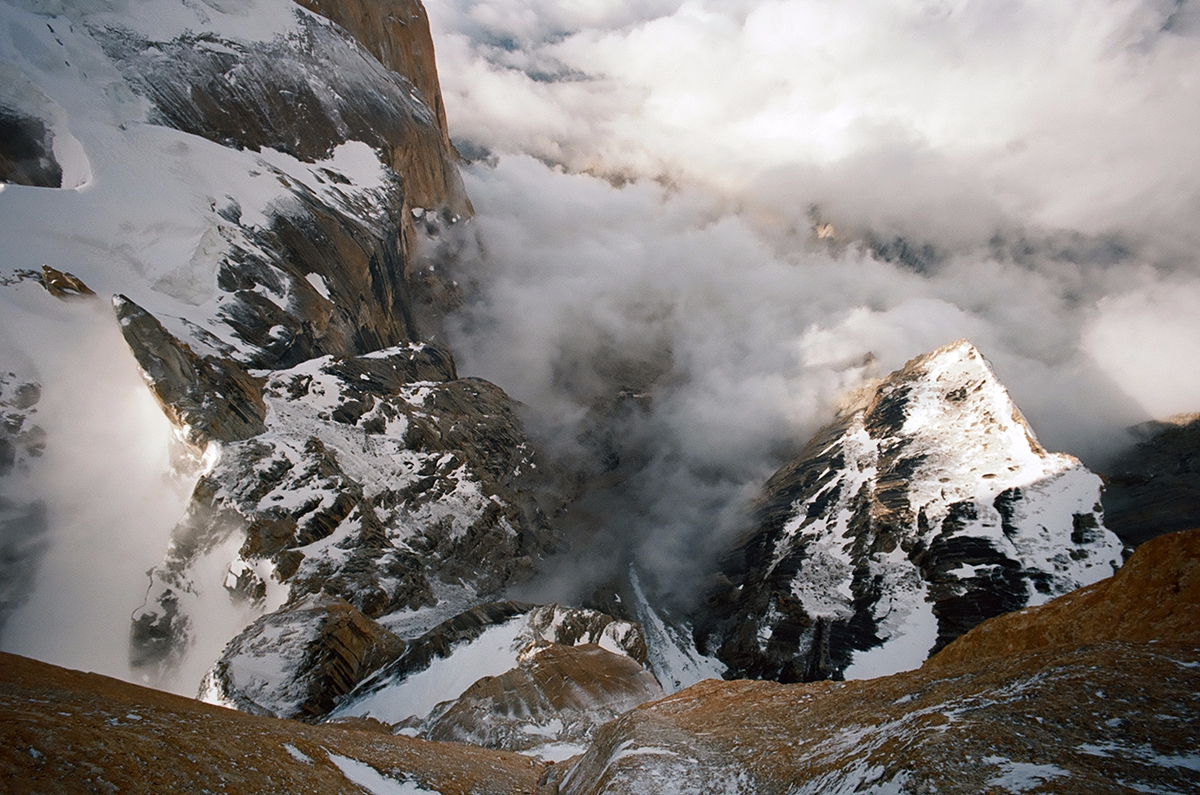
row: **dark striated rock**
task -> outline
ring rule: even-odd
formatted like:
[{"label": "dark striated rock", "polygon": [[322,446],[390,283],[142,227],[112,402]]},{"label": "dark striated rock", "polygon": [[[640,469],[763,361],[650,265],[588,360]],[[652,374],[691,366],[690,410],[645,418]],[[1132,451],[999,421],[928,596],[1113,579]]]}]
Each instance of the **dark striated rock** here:
[{"label": "dark striated rock", "polygon": [[842,677],[853,664],[870,661],[852,675],[870,675],[912,667],[984,619],[1034,604],[1110,574],[1121,561],[1121,543],[1101,524],[1100,480],[1072,457],[1044,451],[979,352],[964,340],[912,360],[873,389],[867,390],[831,425],[816,434],[798,458],[770,478],[757,508],[757,525],[730,555],[697,628],[702,643],[730,667],[730,675],[794,682]]},{"label": "dark striated rock", "polygon": [[1144,434],[1143,440],[1120,454],[1106,466],[1104,495],[1105,523],[1130,546],[1136,546],[1160,534],[1200,526],[1200,416],[1186,415],[1169,421],[1148,423],[1136,429]]},{"label": "dark striated rock", "polygon": [[261,395],[261,385],[233,361],[212,356],[202,357],[195,354],[188,345],[177,340],[150,314],[124,296],[116,296],[113,300],[114,309],[123,335],[144,373],[150,388],[173,423],[182,430],[187,441],[200,448],[213,440],[229,442],[243,440],[265,431],[266,408]]},{"label": "dark striated rock", "polygon": [[202,700],[227,705],[252,714],[316,721],[335,707],[339,698],[352,690],[361,680],[404,651],[404,642],[338,597],[312,596],[292,606],[262,617],[232,640],[201,686]]},{"label": "dark striated rock", "polygon": [[62,186],[62,169],[55,158],[52,145],[53,137],[52,131],[42,119],[25,115],[14,109],[0,105],[0,182],[38,187],[57,188]]},{"label": "dark striated rock", "polygon": [[[310,162],[323,159],[339,144],[351,140],[363,141],[386,154],[385,160],[402,179],[410,206],[446,208],[465,212],[465,195],[444,130],[444,123],[408,74],[388,69],[345,32],[297,10],[299,32],[291,37],[263,42],[222,41],[209,34],[187,35],[176,40],[149,42],[126,32],[112,32],[105,46],[131,82],[154,103],[162,123],[232,147],[256,149],[271,147]],[[427,89],[436,76],[431,41],[428,47],[388,65],[410,68]],[[403,39],[393,46],[404,48]]]},{"label": "dark striated rock", "polygon": [[418,0],[342,0],[336,3],[329,0],[297,0],[300,5],[337,23],[360,43],[388,69],[409,79],[433,112],[435,124],[442,133],[446,146],[450,146],[448,128],[436,67],[433,42],[426,11]]}]

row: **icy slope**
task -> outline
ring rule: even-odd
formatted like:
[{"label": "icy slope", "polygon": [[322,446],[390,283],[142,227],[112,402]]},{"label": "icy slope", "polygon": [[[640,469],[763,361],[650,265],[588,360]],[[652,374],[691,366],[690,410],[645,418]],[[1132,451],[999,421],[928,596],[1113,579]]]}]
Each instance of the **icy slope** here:
[{"label": "icy slope", "polygon": [[738,675],[794,681],[838,677],[870,677],[916,667],[932,652],[988,617],[1042,602],[1111,574],[1122,560],[1122,543],[1103,527],[1099,479],[1071,456],[1045,452],[978,350],[963,340],[917,358],[860,397],[860,401],[811,441],[799,459],[775,474],[764,490],[757,529],[743,542],[706,633],[709,647]]},{"label": "icy slope", "polygon": [[[390,30],[406,57],[380,60],[346,29],[288,0],[249,0],[240,3],[143,0],[67,3],[7,0],[0,5],[0,124],[6,132],[0,174],[0,246],[6,253],[0,291],[0,371],[43,388],[48,403],[63,407],[67,386],[50,378],[63,351],[77,346],[112,298],[125,342],[111,357],[136,360],[182,442],[171,473],[165,465],[145,478],[200,479],[184,518],[173,495],[160,506],[122,497],[120,474],[104,471],[110,456],[78,448],[64,416],[84,416],[85,404],[42,416],[47,448],[98,471],[81,479],[101,483],[139,553],[119,576],[131,583],[161,554],[142,610],[122,596],[116,615],[135,613],[131,672],[109,664],[103,669],[191,692],[228,640],[263,613],[319,592],[344,598],[370,616],[440,604],[434,624],[530,569],[549,541],[529,489],[536,470],[507,396],[488,383],[457,379],[450,355],[423,346],[421,321],[443,310],[454,289],[414,260],[416,239],[458,222],[470,211],[445,130],[437,85],[427,21],[416,0],[388,5],[404,19]],[[59,551],[62,571],[88,569],[93,560],[69,558],[81,533],[51,506],[44,544],[21,541],[21,567],[35,569],[43,546]],[[54,278],[97,297],[59,303]],[[27,596],[30,581],[15,579],[6,610]],[[67,630],[26,617],[37,632],[65,638]],[[83,386],[70,399],[107,405]],[[85,367],[74,380],[106,383]],[[110,646],[123,642],[123,630],[105,632]],[[43,589],[66,592],[61,583],[43,577]],[[96,371],[110,366],[106,355],[89,363]],[[49,482],[34,460],[29,477]]]}]

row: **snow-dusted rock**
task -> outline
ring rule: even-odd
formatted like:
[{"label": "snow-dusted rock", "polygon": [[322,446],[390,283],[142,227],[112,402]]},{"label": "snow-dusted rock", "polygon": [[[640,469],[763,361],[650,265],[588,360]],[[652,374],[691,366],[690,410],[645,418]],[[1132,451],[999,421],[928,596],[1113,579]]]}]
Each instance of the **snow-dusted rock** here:
[{"label": "snow-dusted rock", "polygon": [[761,681],[707,681],[634,710],[601,728],[588,752],[561,778],[561,795],[612,795],[653,792],[774,793],[908,793],[1051,792],[1083,795],[1096,792],[1194,792],[1200,763],[1196,742],[1200,681],[1200,530],[1155,538],[1139,548],[1116,576],[1036,607],[989,620],[957,640],[918,669],[865,681],[784,684]]},{"label": "snow-dusted rock", "polygon": [[204,592],[261,612],[319,593],[342,597],[369,617],[404,615],[423,608],[479,602],[505,585],[528,576],[556,540],[531,495],[540,471],[509,397],[496,386],[474,379],[456,379],[451,355],[436,346],[417,343],[349,359],[320,358],[268,376],[263,387],[268,430],[251,439],[225,445],[198,484],[190,508],[162,565],[154,570],[147,602],[135,616],[132,637],[135,663],[148,670],[171,666],[192,639],[194,622]]},{"label": "snow-dusted rock", "polygon": [[263,616],[230,642],[220,660],[207,674],[200,690],[200,699],[259,715],[314,720],[324,715],[363,678],[403,652],[404,642],[336,596],[313,595],[288,608]]},{"label": "snow-dusted rock", "polygon": [[409,641],[404,654],[380,670],[348,695],[334,712],[333,717],[371,717],[390,724],[402,723],[419,728],[432,714],[441,712],[479,680],[503,675],[542,650],[554,646],[576,646],[593,645],[609,653],[628,657],[639,669],[645,660],[646,642],[639,625],[592,610],[506,601],[481,604],[449,619]]},{"label": "snow-dusted rock", "polygon": [[798,459],[771,477],[760,505],[758,527],[740,546],[705,632],[707,643],[736,675],[793,681],[880,675],[917,666],[930,654],[985,619],[1049,599],[1110,575],[1122,562],[1122,543],[1103,526],[1099,479],[1072,456],[1045,452],[977,348],[963,340],[914,359],[863,395],[836,422],[817,434]]},{"label": "snow-dusted rock", "polygon": [[594,644],[572,646],[555,644],[533,649],[514,668],[498,676],[481,678],[453,701],[439,705],[419,727],[420,735],[428,739],[468,743],[483,747],[534,754],[543,758],[562,759],[583,752],[598,727],[643,703],[665,695],[652,674],[630,657],[610,652]]}]

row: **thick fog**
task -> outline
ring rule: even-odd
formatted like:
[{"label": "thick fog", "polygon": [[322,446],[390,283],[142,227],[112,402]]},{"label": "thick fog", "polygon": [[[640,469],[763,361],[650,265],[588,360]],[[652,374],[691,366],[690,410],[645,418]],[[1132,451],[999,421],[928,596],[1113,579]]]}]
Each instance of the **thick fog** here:
[{"label": "thick fog", "polygon": [[591,544],[583,543],[543,595],[578,596],[635,559],[661,589],[682,595],[740,521],[739,506],[781,462],[834,414],[840,395],[920,353],[965,336],[987,355],[1047,448],[1075,453],[1095,468],[1130,439],[1125,428],[1146,419],[1200,410],[1200,222],[1200,4],[1193,2],[822,2],[590,2],[429,0],[451,135],[469,159],[467,186],[477,209],[475,259],[465,272],[472,300],[450,328],[462,372],[495,380],[528,406],[530,427],[550,449],[600,473],[620,462],[612,481],[589,496]]},{"label": "thick fog", "polygon": [[[144,382],[105,300],[58,301],[33,281],[0,294],[0,354],[9,366],[18,365],[17,379],[41,384],[41,398],[24,422],[47,431],[44,454],[27,459],[21,469],[0,481],[0,503],[19,515],[32,505],[37,523],[3,524],[5,587],[16,597],[15,609],[0,617],[3,650],[131,680],[127,642],[131,612],[143,601],[148,585],[147,570],[159,563],[170,540],[170,530],[182,515],[196,477],[177,469],[182,460],[170,424]],[[194,694],[194,681],[181,688]]]}]

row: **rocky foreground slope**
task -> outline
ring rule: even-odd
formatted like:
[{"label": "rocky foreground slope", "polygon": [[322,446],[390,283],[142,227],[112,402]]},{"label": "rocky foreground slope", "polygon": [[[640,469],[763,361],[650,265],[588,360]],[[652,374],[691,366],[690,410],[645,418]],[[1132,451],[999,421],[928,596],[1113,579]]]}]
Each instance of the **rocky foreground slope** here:
[{"label": "rocky foreground slope", "polygon": [[[1160,537],[1142,546],[1116,576],[1043,605],[983,623],[916,670],[868,681],[794,684],[754,681],[709,681],[633,710],[603,727],[583,757],[559,765],[457,743],[440,743],[349,728],[255,717],[90,674],[83,674],[8,655],[0,657],[0,778],[10,792],[253,792],[628,793],[671,792],[769,793],[1200,792],[1200,530]],[[496,685],[479,684],[478,697]]]}]

